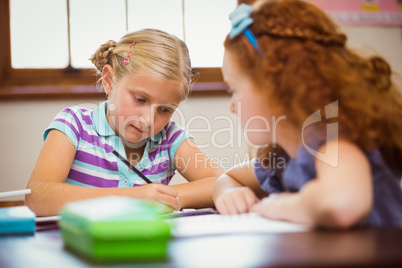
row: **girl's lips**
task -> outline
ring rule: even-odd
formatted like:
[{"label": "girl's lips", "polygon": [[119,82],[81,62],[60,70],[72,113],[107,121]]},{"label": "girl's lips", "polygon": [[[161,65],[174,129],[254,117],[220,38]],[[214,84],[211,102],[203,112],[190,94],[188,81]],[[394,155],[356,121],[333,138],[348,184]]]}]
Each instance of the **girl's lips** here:
[{"label": "girl's lips", "polygon": [[144,131],[143,130],[138,128],[133,125],[131,126],[136,130],[141,133],[142,133],[146,132]]},{"label": "girl's lips", "polygon": [[134,126],[132,127],[138,131],[138,132],[142,133],[144,132],[140,129]]}]

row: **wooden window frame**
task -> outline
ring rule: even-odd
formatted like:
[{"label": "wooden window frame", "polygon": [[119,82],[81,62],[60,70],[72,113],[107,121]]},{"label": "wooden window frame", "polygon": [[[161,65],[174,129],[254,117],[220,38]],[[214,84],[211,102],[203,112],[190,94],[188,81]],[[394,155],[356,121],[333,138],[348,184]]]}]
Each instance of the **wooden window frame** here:
[{"label": "wooden window frame", "polygon": [[[96,85],[96,78],[94,69],[76,69],[72,68],[58,69],[14,69],[11,65],[11,47],[10,24],[10,0],[0,0],[0,41],[0,80],[0,100],[9,99],[32,99],[55,98],[88,98],[104,96],[104,92],[100,92]],[[226,94],[227,90],[227,86],[223,81],[220,68],[197,68],[199,75],[197,81],[193,84],[191,95],[204,94]],[[29,42],[26,47],[29,49]]]}]

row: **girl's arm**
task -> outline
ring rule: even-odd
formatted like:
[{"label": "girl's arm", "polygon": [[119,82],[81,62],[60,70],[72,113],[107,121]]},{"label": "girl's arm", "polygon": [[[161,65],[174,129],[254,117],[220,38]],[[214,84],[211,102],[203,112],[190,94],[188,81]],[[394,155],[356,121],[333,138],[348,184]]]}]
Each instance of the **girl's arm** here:
[{"label": "girl's arm", "polygon": [[216,180],[224,171],[221,167],[201,151],[191,138],[187,138],[178,148],[174,157],[174,163],[177,170],[188,182],[183,184],[173,185],[171,187],[177,190],[181,206],[184,208],[197,208],[214,207],[212,199],[212,191],[213,185]]},{"label": "girl's arm", "polygon": [[250,160],[249,162],[244,162],[244,163],[229,170],[223,175],[219,177],[214,186],[213,192],[213,196],[216,208],[222,214],[236,214],[249,212],[253,205],[258,202],[259,198],[266,197],[268,194],[261,189],[254,173],[253,164]]},{"label": "girl's arm", "polygon": [[179,204],[176,198],[177,192],[173,189],[167,186],[159,184],[151,184],[139,187],[127,188],[94,188],[84,187],[67,184],[65,182],[69,172],[75,156],[75,149],[73,144],[65,134],[57,130],[51,130],[48,135],[45,141],[29,180],[27,187],[31,189],[31,194],[26,195],[26,204],[39,216],[57,215],[62,206],[67,202],[110,195],[120,195],[157,200],[179,210]]},{"label": "girl's arm", "polygon": [[371,177],[371,169],[367,158],[364,154],[357,146],[346,141],[339,141],[339,143],[335,142],[331,142],[326,145],[326,159],[333,163],[338,159],[338,164],[334,167],[316,159],[315,167],[316,165],[317,178],[306,183],[302,189],[297,193],[272,194],[253,207],[252,211],[257,212],[269,218],[307,224],[312,226],[343,229],[348,228],[362,221],[369,214],[373,200],[373,187]]}]

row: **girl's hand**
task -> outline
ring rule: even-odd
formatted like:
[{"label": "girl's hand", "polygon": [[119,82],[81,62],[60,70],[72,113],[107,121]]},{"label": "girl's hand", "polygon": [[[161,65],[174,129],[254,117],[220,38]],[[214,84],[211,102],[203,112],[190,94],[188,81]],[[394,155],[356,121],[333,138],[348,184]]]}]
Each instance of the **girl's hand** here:
[{"label": "girl's hand", "polygon": [[228,190],[216,198],[215,204],[216,208],[220,214],[237,214],[246,213],[250,212],[251,207],[258,202],[258,199],[254,192],[248,187],[239,187]]},{"label": "girl's hand", "polygon": [[[141,197],[143,198],[155,200],[165,205],[169,206],[175,210],[180,210],[181,207],[179,202],[178,195],[177,191],[171,187],[161,184],[154,183],[150,184],[147,184],[143,186],[136,188],[141,191]],[[135,195],[136,198],[139,195]]]},{"label": "girl's hand", "polygon": [[262,199],[260,202],[253,205],[250,211],[258,213],[264,217],[276,220],[284,220],[283,216],[281,215],[285,212],[281,209],[284,203],[285,202],[289,202],[295,195],[296,194],[288,193],[278,193],[276,194],[271,194],[267,197]]}]

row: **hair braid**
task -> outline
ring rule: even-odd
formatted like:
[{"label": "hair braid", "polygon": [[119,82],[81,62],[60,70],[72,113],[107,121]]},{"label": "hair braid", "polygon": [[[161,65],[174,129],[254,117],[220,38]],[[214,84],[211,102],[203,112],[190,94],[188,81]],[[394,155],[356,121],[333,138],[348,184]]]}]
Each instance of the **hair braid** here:
[{"label": "hair braid", "polygon": [[[327,16],[321,11],[317,9],[306,9],[304,5],[298,1],[292,1],[291,5],[296,8],[294,10],[279,6],[275,6],[275,4],[268,8],[261,8],[261,5],[266,2],[261,0],[259,4],[255,7],[257,11],[253,13],[254,20],[264,22],[257,25],[253,24],[251,27],[252,32],[257,36],[270,35],[276,37],[300,39],[306,41],[310,41],[325,45],[329,45],[344,46],[347,38],[343,33],[340,33],[335,25],[331,23],[325,23],[321,25],[317,25],[311,18],[318,15],[318,19],[325,21]],[[301,15],[296,11],[301,9],[303,9],[303,16],[297,20],[293,19]],[[279,1],[274,1],[281,5],[283,4]]]},{"label": "hair braid", "polygon": [[112,40],[110,40],[100,46],[97,51],[93,54],[89,60],[93,63],[99,72],[102,72],[103,67],[109,62],[109,56],[112,52],[113,50],[116,46],[116,42]]},{"label": "hair braid", "polygon": [[347,39],[345,34],[331,34],[333,35],[318,34],[310,31],[306,29],[296,28],[290,28],[268,27],[264,32],[258,35],[262,35],[266,34],[280,37],[289,38],[297,38],[308,41],[308,40],[326,45],[333,45],[344,46]]}]

